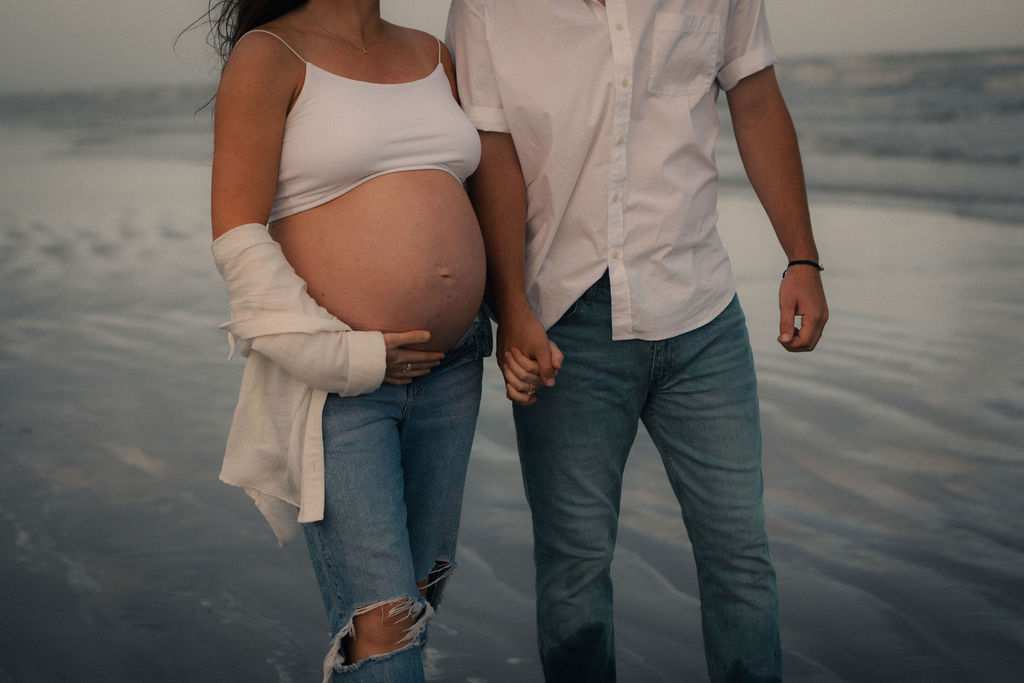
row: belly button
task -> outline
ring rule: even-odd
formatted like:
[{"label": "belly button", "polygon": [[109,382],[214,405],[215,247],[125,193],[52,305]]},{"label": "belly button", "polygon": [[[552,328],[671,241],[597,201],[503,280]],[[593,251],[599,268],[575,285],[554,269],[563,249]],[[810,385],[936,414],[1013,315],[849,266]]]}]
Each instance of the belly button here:
[{"label": "belly button", "polygon": [[442,270],[440,273],[440,277],[443,279],[450,279],[454,276],[453,275],[450,271],[446,270]]}]

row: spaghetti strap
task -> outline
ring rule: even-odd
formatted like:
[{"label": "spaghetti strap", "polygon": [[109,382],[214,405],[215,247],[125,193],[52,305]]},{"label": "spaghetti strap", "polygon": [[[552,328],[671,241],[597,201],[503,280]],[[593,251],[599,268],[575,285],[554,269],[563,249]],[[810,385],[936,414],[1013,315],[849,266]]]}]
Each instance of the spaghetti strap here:
[{"label": "spaghetti strap", "polygon": [[297,51],[293,48],[282,38],[273,32],[262,29],[252,29],[242,36],[242,38],[252,33],[264,33],[272,36],[282,43],[286,47],[303,63],[307,63]]},{"label": "spaghetti strap", "polygon": [[438,65],[442,64],[442,41],[439,39],[437,39],[438,45]]}]

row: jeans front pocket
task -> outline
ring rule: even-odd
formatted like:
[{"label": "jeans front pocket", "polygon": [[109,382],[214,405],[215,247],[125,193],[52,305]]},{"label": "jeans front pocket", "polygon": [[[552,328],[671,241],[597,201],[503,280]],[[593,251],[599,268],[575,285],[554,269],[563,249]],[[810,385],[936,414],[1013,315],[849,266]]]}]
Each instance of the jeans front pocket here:
[{"label": "jeans front pocket", "polygon": [[576,299],[570,306],[563,315],[555,323],[572,320],[577,314],[581,305],[581,299]]},{"label": "jeans front pocket", "polygon": [[567,310],[558,320],[555,324],[571,321],[577,317],[581,310],[592,305],[596,299],[599,289],[604,289],[610,292],[610,287],[608,271],[606,270],[601,277],[573,302]]},{"label": "jeans front pocket", "polygon": [[652,94],[680,96],[702,95],[708,91],[721,65],[722,21],[717,15],[658,13],[655,17],[648,88]]}]

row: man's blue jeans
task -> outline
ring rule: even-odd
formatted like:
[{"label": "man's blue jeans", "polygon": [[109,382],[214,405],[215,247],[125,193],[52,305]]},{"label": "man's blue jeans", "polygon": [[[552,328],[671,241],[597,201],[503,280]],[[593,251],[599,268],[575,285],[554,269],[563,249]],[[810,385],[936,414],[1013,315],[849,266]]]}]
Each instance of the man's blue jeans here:
[{"label": "man's blue jeans", "polygon": [[706,658],[712,681],[772,681],[782,679],[775,576],[769,557],[762,498],[761,443],[756,382],[744,316],[737,298],[711,322],[691,332],[661,341],[611,340],[609,284],[605,275],[548,332],[566,356],[554,387],[539,390],[537,403],[514,411],[525,491],[532,511],[535,547],[538,637],[546,681],[615,681],[611,565],[615,545],[624,465],[641,419],[659,450],[693,547],[698,574]]}]

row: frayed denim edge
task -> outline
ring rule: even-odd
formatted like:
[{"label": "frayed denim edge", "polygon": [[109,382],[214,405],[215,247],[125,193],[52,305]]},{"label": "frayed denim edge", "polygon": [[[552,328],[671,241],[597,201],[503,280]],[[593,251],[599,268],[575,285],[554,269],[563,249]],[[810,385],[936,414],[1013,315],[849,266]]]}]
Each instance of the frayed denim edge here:
[{"label": "frayed denim edge", "polygon": [[[350,672],[362,667],[364,663],[386,659],[398,653],[415,646],[428,621],[434,614],[434,608],[424,599],[417,600],[407,596],[402,596],[395,599],[383,600],[356,608],[351,619],[332,639],[323,667],[323,683],[329,683],[334,670],[340,673]],[[401,646],[389,652],[371,656],[352,664],[346,664],[341,644],[343,639],[348,636],[356,637],[353,623],[354,617],[390,604],[394,605],[387,615],[390,618],[405,612],[410,616],[418,616],[417,620],[404,633]]]},{"label": "frayed denim edge", "polygon": [[429,572],[426,578],[426,584],[420,588],[429,605],[436,611],[439,607],[447,581],[450,576],[455,570],[457,565],[453,560],[447,559],[437,559],[434,568]]}]

